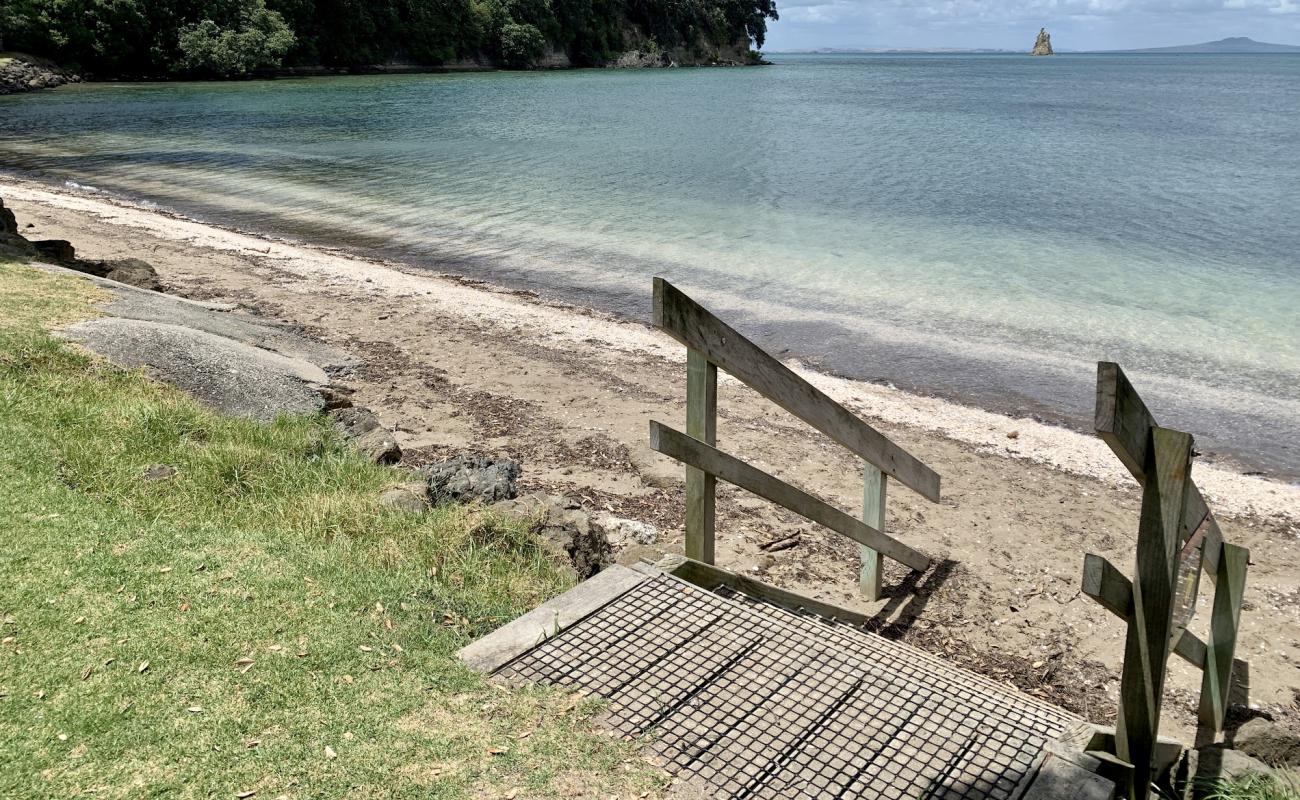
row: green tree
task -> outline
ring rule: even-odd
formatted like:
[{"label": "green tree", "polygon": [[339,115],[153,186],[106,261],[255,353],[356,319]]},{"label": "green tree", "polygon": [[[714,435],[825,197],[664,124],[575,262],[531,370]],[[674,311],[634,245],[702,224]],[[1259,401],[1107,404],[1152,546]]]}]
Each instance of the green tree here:
[{"label": "green tree", "polygon": [[179,69],[190,73],[209,74],[223,77],[246,76],[260,69],[279,66],[284,55],[295,44],[295,35],[278,12],[267,9],[264,0],[243,0],[234,26],[223,27],[209,18],[181,27],[178,33],[178,46],[180,53]]},{"label": "green tree", "polygon": [[524,69],[533,65],[545,52],[546,42],[541,32],[535,25],[512,23],[502,25],[500,37],[500,49],[502,62],[505,66],[515,69]]}]

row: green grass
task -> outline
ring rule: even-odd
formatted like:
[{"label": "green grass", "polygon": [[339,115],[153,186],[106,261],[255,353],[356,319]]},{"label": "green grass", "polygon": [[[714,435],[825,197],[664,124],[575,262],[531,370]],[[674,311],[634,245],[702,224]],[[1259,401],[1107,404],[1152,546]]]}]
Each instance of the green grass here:
[{"label": "green grass", "polygon": [[1207,800],[1300,800],[1300,776],[1293,773],[1283,772],[1279,776],[1251,775],[1239,780],[1220,784],[1213,788],[1205,796]]},{"label": "green grass", "polygon": [[[637,758],[630,745],[592,732],[592,704],[544,689],[503,690],[458,665],[455,649],[564,588],[564,580],[524,530],[471,509],[449,508],[412,516],[378,507],[375,495],[401,477],[353,455],[317,418],[283,418],[270,425],[220,417],[175,390],[87,357],[48,335],[47,326],[93,315],[94,290],[84,282],[0,262],[0,741],[0,797],[232,797],[255,790],[257,798],[576,796],[657,794],[663,779]],[[151,464],[170,464],[179,470],[170,480],[146,481],[140,475]]]}]

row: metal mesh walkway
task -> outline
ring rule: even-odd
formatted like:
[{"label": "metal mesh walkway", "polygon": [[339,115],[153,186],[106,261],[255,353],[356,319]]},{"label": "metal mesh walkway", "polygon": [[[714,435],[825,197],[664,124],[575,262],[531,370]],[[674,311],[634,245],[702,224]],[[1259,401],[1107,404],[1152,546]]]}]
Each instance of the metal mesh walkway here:
[{"label": "metal mesh walkway", "polygon": [[625,736],[642,738],[667,769],[720,797],[743,798],[968,798],[1008,800],[1017,796],[1045,745],[1081,721],[1069,713],[952,666],[918,650],[857,629],[706,591],[667,575],[650,577],[498,669],[496,674],[510,680],[537,681],[582,690],[610,701],[603,723]]}]

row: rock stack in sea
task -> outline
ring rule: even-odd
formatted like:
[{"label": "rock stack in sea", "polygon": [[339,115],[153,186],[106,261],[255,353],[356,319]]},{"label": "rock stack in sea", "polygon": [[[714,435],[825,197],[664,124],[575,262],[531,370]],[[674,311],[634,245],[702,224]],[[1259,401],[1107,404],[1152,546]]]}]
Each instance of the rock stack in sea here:
[{"label": "rock stack in sea", "polygon": [[1053,55],[1050,34],[1046,32],[1045,28],[1041,28],[1030,55],[1041,56]]}]

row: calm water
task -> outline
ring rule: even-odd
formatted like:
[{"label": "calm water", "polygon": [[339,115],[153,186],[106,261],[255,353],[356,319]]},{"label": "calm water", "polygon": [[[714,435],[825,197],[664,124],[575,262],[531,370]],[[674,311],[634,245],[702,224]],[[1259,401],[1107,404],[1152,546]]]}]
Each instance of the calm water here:
[{"label": "calm water", "polygon": [[159,202],[205,219],[356,248],[541,290],[645,317],[652,273],[666,275],[769,344],[838,371],[997,407],[1087,424],[1096,359],[1121,361],[1164,423],[1192,430],[1205,451],[1243,456],[1250,465],[1295,477],[1300,464],[1300,56],[976,56],[785,56],[773,68],[364,77],[225,84],[95,85],[0,100],[0,165]]}]

